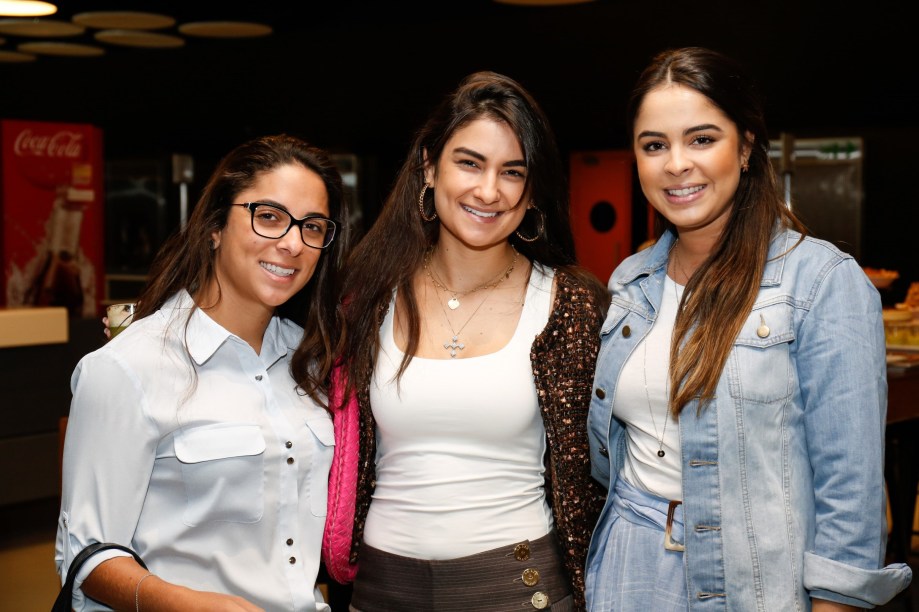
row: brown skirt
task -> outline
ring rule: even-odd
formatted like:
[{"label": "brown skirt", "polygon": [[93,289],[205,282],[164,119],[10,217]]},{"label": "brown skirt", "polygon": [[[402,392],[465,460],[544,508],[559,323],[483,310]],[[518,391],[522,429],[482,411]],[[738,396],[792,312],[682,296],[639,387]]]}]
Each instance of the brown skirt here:
[{"label": "brown skirt", "polygon": [[518,612],[537,609],[565,612],[573,610],[573,598],[570,583],[563,565],[556,534],[553,532],[534,541],[525,541],[457,559],[431,561],[405,557],[385,552],[363,544],[360,549],[359,570],[355,580],[350,608],[352,612],[454,612],[470,610],[511,611]]}]

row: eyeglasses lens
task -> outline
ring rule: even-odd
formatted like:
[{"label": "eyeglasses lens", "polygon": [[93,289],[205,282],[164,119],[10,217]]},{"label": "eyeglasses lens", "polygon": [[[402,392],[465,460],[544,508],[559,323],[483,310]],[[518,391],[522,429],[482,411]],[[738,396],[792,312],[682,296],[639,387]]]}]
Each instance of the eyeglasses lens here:
[{"label": "eyeglasses lens", "polygon": [[300,232],[304,243],[313,248],[324,248],[332,242],[335,232],[335,223],[322,218],[308,218],[301,221],[295,221],[290,214],[283,210],[270,206],[262,205],[255,207],[252,211],[253,229],[260,235],[267,238],[278,239],[284,236],[293,225],[299,225]]}]

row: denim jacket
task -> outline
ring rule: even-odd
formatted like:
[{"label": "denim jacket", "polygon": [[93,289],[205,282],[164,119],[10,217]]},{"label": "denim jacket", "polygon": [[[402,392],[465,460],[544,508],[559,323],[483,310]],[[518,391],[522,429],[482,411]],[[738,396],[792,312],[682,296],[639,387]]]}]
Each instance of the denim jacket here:
[{"label": "denim jacket", "polygon": [[[854,259],[825,241],[809,238],[798,244],[800,234],[782,229],[773,237],[758,296],[725,364],[713,400],[703,405],[691,401],[680,414],[680,429],[686,573],[690,610],[810,610],[812,597],[868,608],[884,603],[909,584],[912,571],[903,563],[883,568],[887,538],[883,462],[887,394],[885,344],[879,295]],[[588,422],[593,476],[609,489],[625,460],[625,425],[611,415],[622,365],[654,323],[661,302],[668,254],[675,238],[669,231],[653,246],[628,258],[615,270],[608,284],[613,300],[604,323]],[[602,557],[606,542],[592,540],[587,565]],[[609,499],[600,518],[601,526],[610,512]]]}]

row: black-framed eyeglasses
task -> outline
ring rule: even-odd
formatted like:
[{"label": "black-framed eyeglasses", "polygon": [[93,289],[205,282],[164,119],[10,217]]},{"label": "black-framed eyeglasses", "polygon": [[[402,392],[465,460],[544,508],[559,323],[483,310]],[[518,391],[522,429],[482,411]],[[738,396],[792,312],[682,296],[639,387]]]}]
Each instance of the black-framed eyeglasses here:
[{"label": "black-framed eyeglasses", "polygon": [[294,219],[289,212],[278,206],[271,204],[259,202],[249,202],[233,205],[244,207],[250,211],[253,232],[262,237],[272,239],[281,239],[294,225],[299,228],[302,241],[307,246],[317,249],[322,249],[329,246],[334,239],[337,227],[336,221],[317,214],[310,214],[300,219]]}]

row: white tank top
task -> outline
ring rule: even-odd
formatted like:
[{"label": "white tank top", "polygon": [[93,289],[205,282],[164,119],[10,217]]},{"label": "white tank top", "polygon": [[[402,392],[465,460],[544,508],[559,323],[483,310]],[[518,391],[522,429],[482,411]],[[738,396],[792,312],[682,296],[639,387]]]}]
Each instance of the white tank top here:
[{"label": "white tank top", "polygon": [[509,343],[495,353],[466,359],[412,359],[397,388],[395,376],[403,356],[393,340],[394,298],[380,331],[381,348],[370,389],[370,399],[377,426],[376,483],[363,538],[369,546],[399,555],[430,560],[450,559],[473,554],[525,539],[536,539],[548,534],[554,524],[544,490],[545,431],[538,404],[530,358],[530,347],[549,319],[553,271],[534,265],[518,325]]}]

